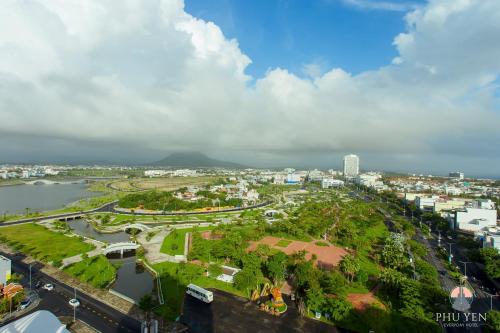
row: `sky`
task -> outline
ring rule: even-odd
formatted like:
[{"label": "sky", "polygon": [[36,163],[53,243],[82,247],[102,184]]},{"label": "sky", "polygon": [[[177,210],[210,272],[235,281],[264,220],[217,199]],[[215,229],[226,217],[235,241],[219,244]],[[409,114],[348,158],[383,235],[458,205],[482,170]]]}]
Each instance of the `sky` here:
[{"label": "sky", "polygon": [[7,0],[0,3],[0,141],[0,162],[74,161],[81,162],[145,163],[157,160],[174,151],[201,151],[213,157],[260,167],[289,166],[328,168],[339,168],[343,154],[355,153],[360,156],[362,169],[438,173],[460,170],[470,175],[500,176],[500,1],[494,0],[386,0],[240,0],[131,0],[123,1]]}]

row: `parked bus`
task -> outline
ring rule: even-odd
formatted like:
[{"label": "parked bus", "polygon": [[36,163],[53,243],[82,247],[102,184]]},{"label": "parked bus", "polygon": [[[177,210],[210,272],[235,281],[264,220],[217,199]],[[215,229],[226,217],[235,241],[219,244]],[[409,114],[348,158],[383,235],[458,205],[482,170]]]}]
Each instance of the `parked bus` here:
[{"label": "parked bus", "polygon": [[212,292],[193,284],[189,284],[186,289],[186,293],[202,301],[207,303],[211,303],[213,300],[213,294]]}]

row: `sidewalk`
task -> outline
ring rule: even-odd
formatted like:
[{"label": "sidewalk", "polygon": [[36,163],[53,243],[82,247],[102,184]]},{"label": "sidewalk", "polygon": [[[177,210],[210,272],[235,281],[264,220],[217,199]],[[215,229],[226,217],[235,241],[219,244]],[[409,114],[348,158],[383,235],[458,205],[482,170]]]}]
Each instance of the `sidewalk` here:
[{"label": "sidewalk", "polygon": [[[137,320],[142,320],[142,312],[136,305],[126,301],[121,298],[110,293],[105,289],[97,289],[85,283],[50,265],[44,264],[43,268],[39,270],[55,279],[64,283],[73,288],[77,288],[78,292],[84,293],[105,304]],[[10,254],[17,252],[4,244],[0,244],[0,250]],[[39,262],[27,255],[22,261],[26,264],[37,262]]]},{"label": "sidewalk", "polygon": [[145,251],[145,258],[150,264],[154,264],[167,261],[172,262],[181,262],[186,260],[185,256],[174,256],[166,254],[161,252],[161,247],[163,243],[165,237],[170,234],[171,230],[164,228],[155,235],[148,241],[147,239],[147,232],[140,233],[137,237],[137,241],[142,245]]},{"label": "sidewalk", "polygon": [[[96,248],[86,253],[88,257],[93,257],[102,254],[102,249],[105,245],[101,242],[96,241],[91,239],[85,239],[85,242],[93,245],[97,247]],[[62,265],[60,268],[61,270],[70,265],[79,262],[83,260],[82,255],[83,254],[79,254],[74,256],[62,259]]]}]

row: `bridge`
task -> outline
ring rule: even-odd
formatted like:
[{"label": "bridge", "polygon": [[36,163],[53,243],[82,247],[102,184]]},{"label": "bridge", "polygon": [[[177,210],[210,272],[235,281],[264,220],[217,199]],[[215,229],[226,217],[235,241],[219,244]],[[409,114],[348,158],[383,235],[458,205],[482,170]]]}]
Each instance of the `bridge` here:
[{"label": "bridge", "polygon": [[120,229],[126,232],[131,229],[136,229],[141,231],[142,232],[146,231],[152,228],[143,224],[137,223],[133,223],[135,224],[127,224],[121,227]]},{"label": "bridge", "polygon": [[81,218],[87,214],[96,213],[109,212],[113,212],[113,208],[117,201],[113,201],[95,209],[83,211],[67,213],[53,215],[43,216],[38,216],[7,222],[0,223],[0,226],[14,225],[32,222],[37,222],[47,220],[55,219],[63,221],[71,220],[72,219]]},{"label": "bridge", "polygon": [[56,181],[44,179],[36,179],[38,180],[29,181],[24,184],[31,185],[44,185],[63,184],[82,184],[88,182],[85,180],[65,181]]},{"label": "bridge", "polygon": [[104,255],[107,255],[111,253],[115,253],[119,252],[121,256],[123,256],[123,252],[128,251],[135,250],[140,247],[140,245],[136,243],[130,242],[118,242],[120,243],[115,243],[111,244],[102,250]]}]

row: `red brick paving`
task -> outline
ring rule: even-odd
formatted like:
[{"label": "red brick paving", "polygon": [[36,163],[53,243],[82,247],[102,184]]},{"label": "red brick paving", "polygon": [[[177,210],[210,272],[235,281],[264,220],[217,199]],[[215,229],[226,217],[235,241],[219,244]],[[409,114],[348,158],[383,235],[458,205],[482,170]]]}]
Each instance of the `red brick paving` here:
[{"label": "red brick paving", "polygon": [[288,255],[298,252],[302,250],[306,251],[306,259],[311,259],[313,254],[317,255],[316,265],[326,269],[330,269],[337,265],[348,252],[344,249],[330,244],[329,246],[321,246],[314,244],[319,240],[315,240],[311,242],[298,241],[294,240],[286,247],[282,247],[275,245],[282,239],[280,238],[271,236],[267,236],[258,241],[250,242],[250,245],[247,249],[247,251],[252,251],[256,249],[259,244],[265,244],[272,248],[280,250]]}]

